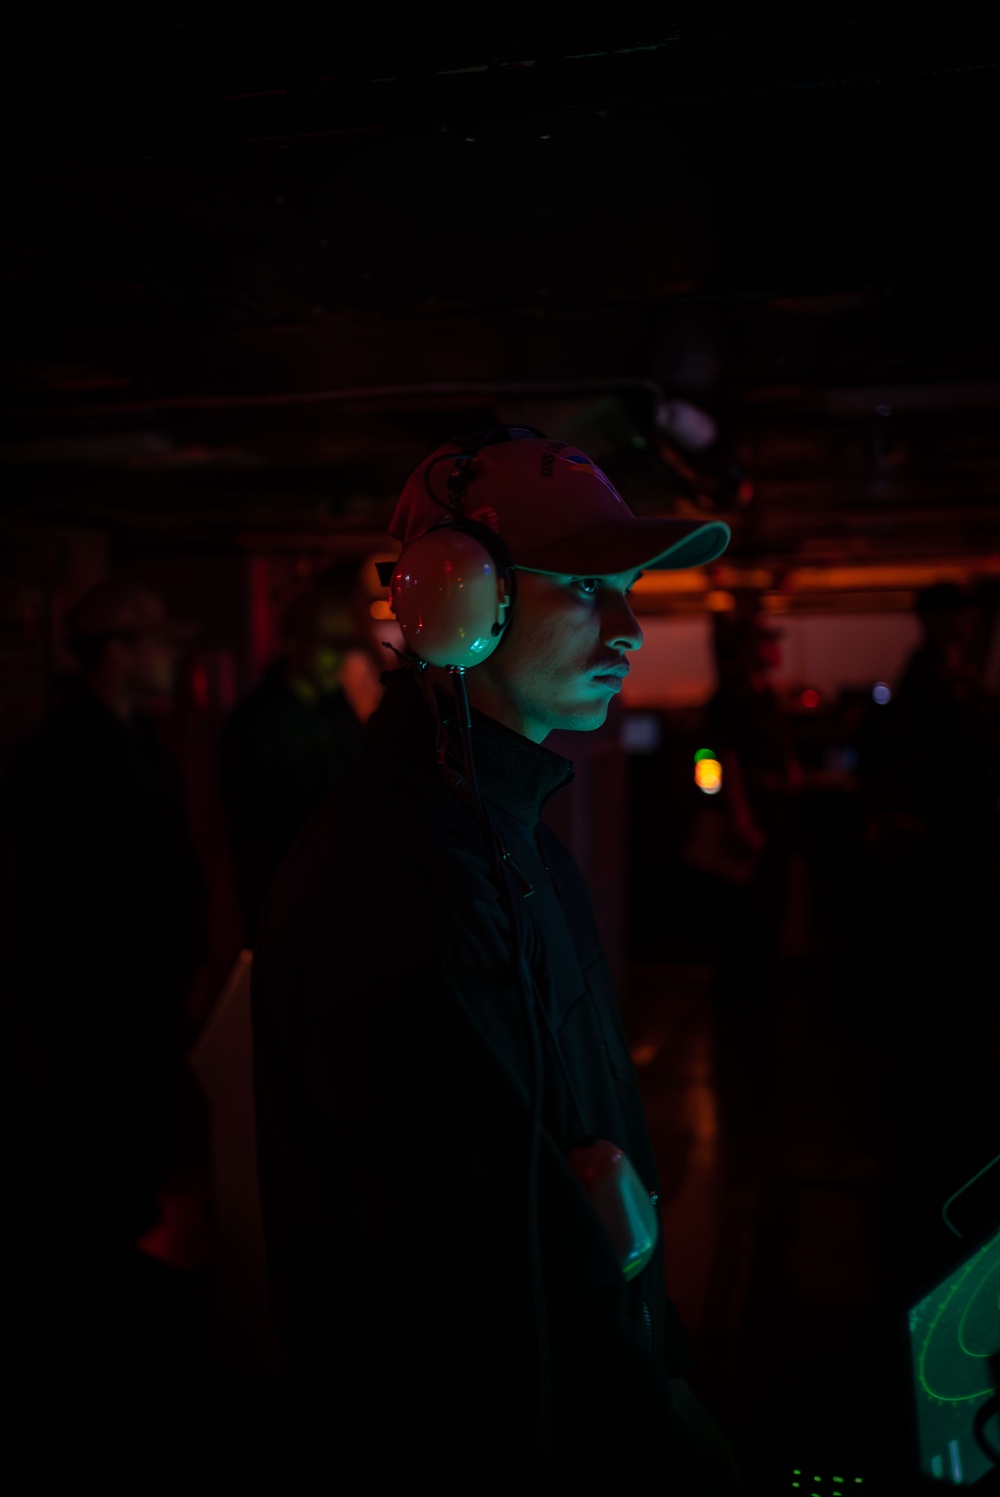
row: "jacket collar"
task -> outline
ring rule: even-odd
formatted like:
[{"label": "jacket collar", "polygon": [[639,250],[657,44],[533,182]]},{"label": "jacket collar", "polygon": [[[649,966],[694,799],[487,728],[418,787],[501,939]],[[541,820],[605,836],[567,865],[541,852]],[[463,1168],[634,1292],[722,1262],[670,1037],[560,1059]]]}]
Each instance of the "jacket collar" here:
[{"label": "jacket collar", "polygon": [[[493,718],[474,709],[471,713],[473,756],[482,797],[530,829],[538,825],[542,809],[551,795],[574,779],[573,762],[511,730]],[[423,759],[433,758],[435,739],[433,714],[408,667],[384,673],[385,698],[370,723],[370,736],[381,748],[403,741]],[[462,769],[461,748],[455,700],[444,692],[436,691],[438,707],[449,738],[449,761],[458,771]]]}]

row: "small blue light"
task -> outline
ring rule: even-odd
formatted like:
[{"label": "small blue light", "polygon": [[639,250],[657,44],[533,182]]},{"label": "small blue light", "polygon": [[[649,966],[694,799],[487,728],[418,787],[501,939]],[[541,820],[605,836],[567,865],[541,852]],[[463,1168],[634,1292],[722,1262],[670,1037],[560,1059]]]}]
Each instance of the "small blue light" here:
[{"label": "small blue light", "polygon": [[884,705],[890,702],[892,693],[887,683],[880,681],[875,683],[872,690],[872,697],[876,704]]}]

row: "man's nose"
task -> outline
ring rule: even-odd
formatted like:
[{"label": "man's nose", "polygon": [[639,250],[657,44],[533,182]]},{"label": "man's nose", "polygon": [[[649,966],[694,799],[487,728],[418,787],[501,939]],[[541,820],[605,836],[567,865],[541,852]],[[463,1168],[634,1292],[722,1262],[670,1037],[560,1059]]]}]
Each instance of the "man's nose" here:
[{"label": "man's nose", "polygon": [[609,597],[603,616],[603,632],[604,642],[610,646],[621,650],[634,651],[642,647],[644,635],[626,596],[620,594]]}]

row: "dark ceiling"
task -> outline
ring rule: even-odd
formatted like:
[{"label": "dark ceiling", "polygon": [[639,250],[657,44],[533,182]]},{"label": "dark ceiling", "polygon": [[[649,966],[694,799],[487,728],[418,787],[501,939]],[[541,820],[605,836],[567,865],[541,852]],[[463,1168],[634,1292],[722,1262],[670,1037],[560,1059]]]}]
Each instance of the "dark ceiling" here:
[{"label": "dark ceiling", "polygon": [[930,15],[900,6],[747,6],[736,22],[717,6],[678,6],[655,20],[619,4],[600,25],[442,11],[405,24],[390,13],[324,19],[302,8],[107,6],[67,23],[37,11],[7,62],[3,312],[11,391],[0,445],[7,526],[66,518],[111,526],[124,544],[222,550],[308,535],[345,538],[381,531],[407,471],[441,438],[502,420],[523,420],[588,447],[618,481],[635,509],[712,510],[734,523],[733,557],[752,563],[965,559],[1000,555],[1000,469],[996,196],[999,49],[988,24],[941,5]]}]

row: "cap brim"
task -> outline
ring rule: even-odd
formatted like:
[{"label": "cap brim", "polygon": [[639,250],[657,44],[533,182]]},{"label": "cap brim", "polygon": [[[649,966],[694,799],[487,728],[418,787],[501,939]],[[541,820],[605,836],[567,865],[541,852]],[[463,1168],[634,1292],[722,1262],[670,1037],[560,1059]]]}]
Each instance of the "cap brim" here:
[{"label": "cap brim", "polygon": [[515,565],[556,574],[610,575],[635,570],[680,570],[708,565],[724,552],[731,538],[730,527],[721,521],[628,518],[612,520],[572,536],[515,556]]}]

